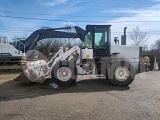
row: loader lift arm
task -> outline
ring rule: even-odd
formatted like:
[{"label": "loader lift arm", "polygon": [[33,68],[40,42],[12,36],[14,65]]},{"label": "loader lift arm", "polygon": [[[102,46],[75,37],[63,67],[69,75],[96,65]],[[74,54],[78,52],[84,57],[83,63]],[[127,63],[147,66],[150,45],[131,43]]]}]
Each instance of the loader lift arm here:
[{"label": "loader lift arm", "polygon": [[[24,42],[23,40],[23,44],[25,45],[25,49],[24,51],[24,46],[22,44],[17,44],[16,48],[21,51],[24,52],[25,50],[25,52],[29,50],[31,50],[36,46],[37,42],[43,39],[50,38],[80,38],[82,42],[84,40],[85,34],[85,30],[77,26],[73,26],[75,27],[71,27],[55,28],[45,28],[37,30],[30,35]],[[58,30],[70,29],[74,28],[76,32],[77,33],[72,33],[61,31]]]}]

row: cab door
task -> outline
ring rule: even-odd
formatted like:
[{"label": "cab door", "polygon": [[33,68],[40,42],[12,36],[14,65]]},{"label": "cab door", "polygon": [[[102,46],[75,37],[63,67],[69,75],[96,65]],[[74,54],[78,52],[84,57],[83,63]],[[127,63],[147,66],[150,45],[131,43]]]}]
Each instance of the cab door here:
[{"label": "cab door", "polygon": [[94,39],[93,46],[93,51],[95,59],[97,57],[106,57],[110,55],[110,27],[104,26],[95,26],[93,30],[93,41]]}]

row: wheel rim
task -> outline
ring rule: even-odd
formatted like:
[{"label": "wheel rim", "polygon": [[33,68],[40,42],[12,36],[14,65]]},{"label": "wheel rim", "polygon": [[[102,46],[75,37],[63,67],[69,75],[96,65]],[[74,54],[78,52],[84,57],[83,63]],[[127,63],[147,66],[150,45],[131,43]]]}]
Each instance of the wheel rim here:
[{"label": "wheel rim", "polygon": [[66,81],[68,81],[71,77],[71,70],[67,67],[62,67],[58,69],[57,74],[58,79],[65,82]]},{"label": "wheel rim", "polygon": [[130,75],[130,74],[129,70],[125,67],[121,66],[121,67],[116,68],[115,73],[115,78],[119,81],[126,81]]}]

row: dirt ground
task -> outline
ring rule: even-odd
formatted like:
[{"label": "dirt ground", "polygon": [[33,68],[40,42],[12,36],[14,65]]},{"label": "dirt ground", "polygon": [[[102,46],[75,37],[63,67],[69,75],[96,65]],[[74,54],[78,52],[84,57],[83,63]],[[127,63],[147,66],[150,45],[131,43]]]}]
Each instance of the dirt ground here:
[{"label": "dirt ground", "polygon": [[71,120],[91,120],[95,119],[100,120],[159,120],[160,118],[160,70],[155,72],[151,72],[140,74],[138,74],[132,84],[127,87],[116,87],[110,84],[108,80],[103,79],[99,79],[95,77],[91,76],[79,76],[78,81],[74,86],[59,88],[55,89],[47,84],[23,84],[12,80],[20,74],[18,73],[0,73],[0,120],[4,120],[9,119],[16,120],[29,119],[34,120],[38,119],[39,120],[49,119],[53,120],[55,119],[60,120],[64,119]]}]

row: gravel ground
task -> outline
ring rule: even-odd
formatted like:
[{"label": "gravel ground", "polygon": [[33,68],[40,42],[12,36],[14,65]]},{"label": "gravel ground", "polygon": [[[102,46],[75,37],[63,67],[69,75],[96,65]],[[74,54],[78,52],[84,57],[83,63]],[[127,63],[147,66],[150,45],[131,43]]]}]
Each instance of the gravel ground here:
[{"label": "gravel ground", "polygon": [[99,79],[94,76],[79,76],[77,84],[73,86],[69,87],[59,88],[55,89],[46,84],[24,84],[11,80],[19,75],[18,73],[6,74],[0,73],[0,120],[6,119],[19,120],[26,119],[37,120],[35,119],[42,120],[46,119],[57,120],[67,119],[70,120],[91,120],[95,119],[100,120],[159,120],[160,118],[160,70],[155,72],[150,72],[137,75],[135,80],[130,86],[126,87],[116,87],[110,84],[110,82],[104,79]]}]

